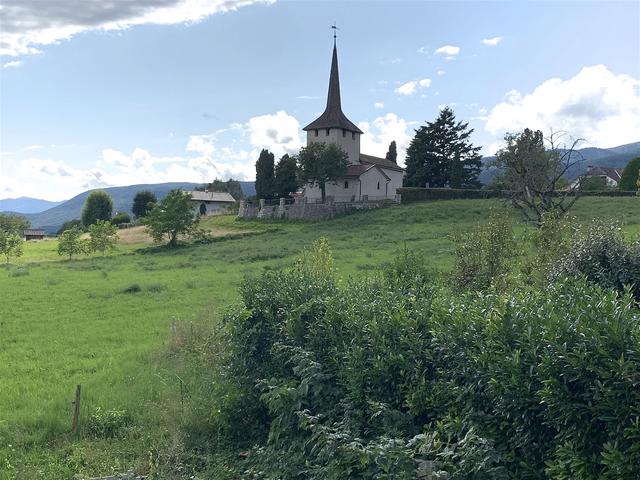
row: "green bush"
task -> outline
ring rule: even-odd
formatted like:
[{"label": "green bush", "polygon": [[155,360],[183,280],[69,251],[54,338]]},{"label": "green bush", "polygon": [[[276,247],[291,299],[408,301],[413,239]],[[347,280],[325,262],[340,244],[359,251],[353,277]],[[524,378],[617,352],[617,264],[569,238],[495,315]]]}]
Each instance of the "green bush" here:
[{"label": "green bush", "polygon": [[243,308],[225,317],[224,324],[193,351],[193,358],[209,358],[205,365],[214,372],[205,415],[196,426],[218,450],[226,448],[235,459],[240,448],[251,450],[246,459],[232,462],[239,478],[320,479],[356,478],[493,479],[632,479],[640,469],[640,424],[638,379],[640,375],[639,313],[630,296],[609,291],[580,279],[567,279],[540,290],[481,295],[470,293],[455,296],[424,278],[430,274],[405,253],[376,276],[342,283],[335,279],[328,248],[325,242],[306,252],[296,265],[244,281],[242,288]]},{"label": "green bush", "polygon": [[606,288],[614,289],[621,293],[628,287],[636,299],[640,301],[640,241],[629,243],[625,242],[623,233],[619,225],[606,223],[599,221],[594,221],[583,231],[577,235],[569,250],[554,266],[551,272],[552,279],[560,279],[566,276],[579,277],[583,276],[588,280]]},{"label": "green bush", "polygon": [[131,223],[131,217],[125,212],[119,212],[111,218],[111,223],[114,225],[128,224]]},{"label": "green bush", "polygon": [[91,436],[97,438],[113,438],[121,435],[125,427],[130,423],[130,419],[126,411],[115,409],[107,410],[97,407],[90,415],[86,423],[86,432]]}]

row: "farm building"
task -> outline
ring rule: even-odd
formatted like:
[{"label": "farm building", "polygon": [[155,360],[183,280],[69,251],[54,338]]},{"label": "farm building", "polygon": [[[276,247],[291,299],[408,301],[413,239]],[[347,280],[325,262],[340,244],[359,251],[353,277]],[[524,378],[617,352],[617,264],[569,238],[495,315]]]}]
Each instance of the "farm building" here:
[{"label": "farm building", "polygon": [[204,216],[211,215],[215,213],[220,213],[235,203],[236,201],[232,195],[226,192],[213,192],[205,190],[203,191],[190,191],[191,196],[194,204],[194,213]]},{"label": "farm building", "polygon": [[620,181],[623,169],[619,168],[593,166],[589,166],[585,174],[577,179],[571,184],[572,188],[579,188],[581,183],[587,179],[595,177],[602,179],[604,186],[613,188],[617,187]]},{"label": "farm building", "polygon": [[41,240],[45,238],[46,234],[47,233],[43,230],[33,229],[27,229],[23,231],[23,236],[25,241],[34,240]]}]

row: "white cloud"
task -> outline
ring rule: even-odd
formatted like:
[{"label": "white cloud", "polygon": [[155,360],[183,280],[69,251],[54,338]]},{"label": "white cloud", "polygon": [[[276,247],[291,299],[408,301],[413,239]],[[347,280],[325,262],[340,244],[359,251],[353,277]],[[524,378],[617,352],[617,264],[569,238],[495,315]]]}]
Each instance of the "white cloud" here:
[{"label": "white cloud", "polygon": [[3,161],[3,173],[0,177],[0,197],[16,194],[62,200],[89,189],[145,183],[159,183],[173,181],[181,181],[199,183],[209,182],[215,178],[249,180],[255,178],[255,164],[261,148],[267,148],[279,157],[286,153],[296,153],[302,145],[300,138],[300,125],[296,118],[282,111],[276,113],[253,117],[244,123],[234,123],[211,134],[189,136],[186,142],[184,154],[173,156],[158,156],[143,148],[135,148],[129,153],[113,148],[104,148],[94,163],[87,168],[78,168],[58,160],[53,160],[45,157]]},{"label": "white cloud", "polygon": [[495,46],[502,41],[503,37],[497,36],[496,37],[488,38],[482,40],[481,43],[487,46]]},{"label": "white cloud", "polygon": [[485,128],[489,133],[501,137],[508,131],[515,132],[525,128],[540,129],[546,134],[552,129],[565,131],[574,137],[581,137],[594,146],[614,146],[640,140],[640,80],[624,74],[616,75],[610,71],[602,64],[590,67],[585,67],[575,76],[566,80],[555,78],[546,81],[526,95],[514,90],[507,93],[504,101],[494,106],[489,113]]},{"label": "white cloud", "polygon": [[415,80],[409,81],[401,85],[395,89],[395,92],[402,95],[409,96],[414,95],[418,90],[418,88],[428,88],[431,84],[431,79],[426,78],[419,80]]},{"label": "white cloud", "polygon": [[2,68],[16,68],[21,66],[22,65],[22,61],[10,61],[3,64],[2,63]]},{"label": "white cloud", "polygon": [[389,59],[381,60],[380,63],[382,65],[386,65],[384,66],[391,65],[395,65],[401,63],[401,58],[391,58],[393,59]]},{"label": "white cloud", "polygon": [[371,124],[368,122],[361,122],[357,125],[365,134],[361,136],[361,151],[366,154],[384,157],[392,140],[396,140],[398,155],[398,163],[404,164],[406,150],[411,140],[412,131],[411,126],[415,122],[409,122],[394,113],[387,113],[386,115],[376,118]]},{"label": "white cloud", "polygon": [[376,109],[380,109],[384,108],[384,102],[375,102],[374,104],[374,108]]},{"label": "white cloud", "polygon": [[461,49],[457,46],[449,45],[445,45],[435,50],[434,54],[441,55],[445,55],[449,57],[452,57],[459,54],[460,50]]},{"label": "white cloud", "polygon": [[416,81],[410,81],[401,85],[400,87],[396,88],[395,92],[402,95],[409,96],[415,94],[417,90],[417,86],[418,82]]},{"label": "white cloud", "polygon": [[92,30],[109,31],[120,31],[137,25],[150,24],[163,25],[198,22],[213,14],[224,13],[257,3],[274,3],[275,0],[162,0],[112,1],[42,0],[3,0],[3,5],[0,11],[2,27],[0,34],[0,55],[16,56],[28,54],[41,53],[38,47],[58,43],[79,33]]},{"label": "white cloud", "polygon": [[446,75],[444,74],[447,73],[443,70],[439,70],[436,72],[438,76]]},{"label": "white cloud", "polygon": [[420,54],[428,54],[429,50],[428,47],[424,46],[422,46],[416,51]]}]

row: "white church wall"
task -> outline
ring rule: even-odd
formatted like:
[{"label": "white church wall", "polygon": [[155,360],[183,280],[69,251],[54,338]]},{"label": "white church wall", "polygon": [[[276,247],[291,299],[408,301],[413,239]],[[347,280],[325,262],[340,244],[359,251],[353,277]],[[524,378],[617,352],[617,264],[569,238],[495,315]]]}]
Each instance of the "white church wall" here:
[{"label": "white church wall", "polygon": [[378,168],[372,168],[360,176],[361,186],[361,195],[367,195],[370,199],[375,199],[392,196],[395,192],[392,193],[388,186],[388,181]]},{"label": "white church wall", "polygon": [[311,130],[307,131],[307,145],[313,142],[328,143],[333,143],[339,146],[348,154],[350,163],[355,164],[359,163],[360,151],[360,134],[344,130],[344,136],[343,133],[343,129],[337,128],[330,128],[327,136],[327,129],[318,129],[318,135],[315,134],[316,130]]},{"label": "white church wall", "polygon": [[391,170],[383,169],[384,173],[391,179],[389,183],[389,195],[392,196],[396,194],[396,190],[402,187],[403,183],[404,172],[400,171]]}]

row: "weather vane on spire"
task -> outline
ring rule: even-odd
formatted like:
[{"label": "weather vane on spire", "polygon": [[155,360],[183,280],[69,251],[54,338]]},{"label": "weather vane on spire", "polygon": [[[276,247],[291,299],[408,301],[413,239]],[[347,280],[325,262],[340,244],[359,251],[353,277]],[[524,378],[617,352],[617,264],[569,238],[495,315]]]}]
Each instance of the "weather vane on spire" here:
[{"label": "weather vane on spire", "polygon": [[333,33],[334,45],[335,47],[337,35],[337,30],[339,30],[340,29],[336,26],[336,22],[334,20],[334,24],[329,28],[333,29]]}]

